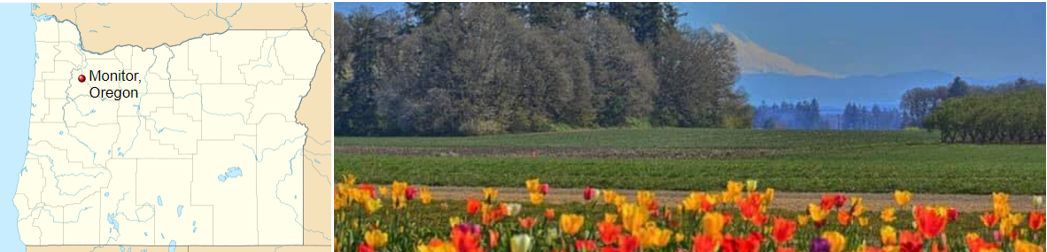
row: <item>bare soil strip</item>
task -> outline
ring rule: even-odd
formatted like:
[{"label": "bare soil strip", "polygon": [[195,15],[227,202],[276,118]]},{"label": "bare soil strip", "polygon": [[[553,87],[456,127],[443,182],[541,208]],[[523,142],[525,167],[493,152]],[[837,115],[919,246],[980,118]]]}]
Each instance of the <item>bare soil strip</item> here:
[{"label": "bare soil strip", "polygon": [[[937,205],[954,207],[961,212],[976,212],[991,211],[992,207],[991,195],[942,194],[914,194],[910,204],[921,205]],[[809,203],[819,203],[822,193],[808,193],[776,192],[770,208],[794,211],[805,211]],[[482,187],[432,187],[431,191],[434,199],[453,200],[462,200],[482,197]],[[892,193],[844,193],[849,197],[862,197],[867,209],[878,211],[883,208],[892,206],[897,207]],[[583,189],[558,189],[554,188],[545,196],[545,201],[551,203],[560,203],[583,202],[582,194]],[[529,204],[529,197],[525,188],[498,188],[498,199],[504,202],[517,202]],[[1033,196],[1023,195],[1010,195],[1010,203],[1013,211],[1027,212],[1034,209]],[[660,204],[674,204],[686,198],[690,192],[682,191],[661,191],[654,191]],[[634,200],[636,190],[614,190],[620,194],[625,195]]]},{"label": "bare soil strip", "polygon": [[597,148],[559,148],[489,147],[448,148],[408,147],[354,147],[336,146],[334,150],[338,153],[349,154],[413,156],[495,156],[518,157],[531,157],[535,156],[559,158],[640,158],[663,159],[708,159],[758,157],[788,153],[790,150],[784,149],[653,149],[649,148],[637,149]]}]

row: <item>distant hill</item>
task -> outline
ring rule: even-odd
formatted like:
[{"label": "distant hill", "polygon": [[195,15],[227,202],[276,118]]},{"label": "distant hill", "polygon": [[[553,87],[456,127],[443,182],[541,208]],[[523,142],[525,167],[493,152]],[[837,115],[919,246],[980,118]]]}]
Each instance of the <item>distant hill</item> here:
[{"label": "distant hill", "polygon": [[[852,76],[841,78],[833,78],[813,76],[797,76],[771,73],[743,74],[736,86],[744,89],[749,95],[749,104],[758,105],[762,102],[775,103],[786,101],[792,102],[814,98],[818,100],[824,112],[842,111],[843,107],[849,102],[853,102],[868,105],[876,104],[882,106],[897,107],[900,99],[906,90],[916,87],[932,87],[949,83],[956,75],[941,71],[928,70],[875,76],[870,75]],[[975,85],[992,85],[1014,80],[1018,76],[989,79],[972,79],[961,76],[964,80]],[[1043,80],[1043,76],[1025,78]]]}]

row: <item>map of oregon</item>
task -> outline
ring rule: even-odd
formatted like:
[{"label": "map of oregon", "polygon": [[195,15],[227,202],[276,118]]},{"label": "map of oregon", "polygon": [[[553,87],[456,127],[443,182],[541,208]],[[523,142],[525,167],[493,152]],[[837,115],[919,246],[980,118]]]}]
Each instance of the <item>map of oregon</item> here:
[{"label": "map of oregon", "polygon": [[332,240],[330,233],[331,140],[330,115],[330,4],[38,4],[32,9],[36,22],[36,63],[26,161],[20,175],[13,203],[19,212],[18,235],[29,251],[141,251],[145,250],[206,251],[329,251]]}]

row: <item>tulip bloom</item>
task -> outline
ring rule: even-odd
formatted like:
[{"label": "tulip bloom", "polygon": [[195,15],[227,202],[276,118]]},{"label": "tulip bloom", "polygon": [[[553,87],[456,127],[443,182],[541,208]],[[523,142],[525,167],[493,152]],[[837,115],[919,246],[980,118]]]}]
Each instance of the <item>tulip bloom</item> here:
[{"label": "tulip bloom", "polygon": [[605,244],[610,244],[616,241],[621,233],[622,229],[620,226],[612,222],[605,222],[597,223],[597,230],[601,241]]},{"label": "tulip bloom", "polygon": [[590,186],[586,186],[586,187],[583,191],[583,199],[586,201],[593,199],[597,191]]},{"label": "tulip bloom", "polygon": [[830,232],[824,232],[821,237],[827,241],[830,245],[830,252],[842,252],[846,245],[846,238],[839,232],[832,231]]},{"label": "tulip bloom", "polygon": [[1041,246],[1034,243],[1023,240],[1017,240],[1013,243],[1014,251],[1017,252],[1043,252],[1044,248]]},{"label": "tulip bloom", "polygon": [[546,208],[544,212],[544,215],[547,220],[553,220],[555,217],[556,216],[555,211],[553,208]]},{"label": "tulip bloom", "polygon": [[912,197],[912,193],[908,191],[896,190],[894,193],[894,198],[896,202],[900,207],[904,207],[906,205],[910,202]]},{"label": "tulip bloom", "polygon": [[896,232],[894,228],[890,226],[885,225],[880,229],[881,242],[883,246],[889,246],[898,244],[898,237]]},{"label": "tulip bloom", "polygon": [[994,243],[986,241],[980,237],[977,233],[969,233],[965,236],[965,240],[970,252],[986,252],[999,251],[998,247]]},{"label": "tulip bloom", "polygon": [[370,230],[365,233],[364,238],[365,243],[371,247],[373,252],[373,248],[379,248],[384,246],[388,241],[388,234],[381,231],[381,230],[376,229],[374,230]]},{"label": "tulip bloom", "polygon": [[591,240],[588,240],[580,239],[575,241],[575,247],[577,251],[586,252],[591,252],[596,251],[597,246],[595,241]]},{"label": "tulip bloom", "polygon": [[808,214],[809,214],[812,221],[814,221],[816,227],[821,227],[830,212],[819,205],[809,204],[808,210]]},{"label": "tulip bloom", "polygon": [[497,199],[498,195],[498,191],[496,188],[490,187],[484,187],[482,190],[483,196],[483,200],[489,202],[491,202]]},{"label": "tulip bloom", "polygon": [[792,221],[779,217],[775,217],[773,226],[772,231],[772,238],[776,243],[780,244],[792,239],[794,234],[796,230],[796,223]]},{"label": "tulip bloom", "polygon": [[544,200],[545,194],[539,193],[529,193],[530,200],[533,205],[541,205]]},{"label": "tulip bloom", "polygon": [[916,221],[917,228],[924,236],[924,238],[929,238],[936,237],[943,232],[948,221],[948,217],[944,208],[935,208],[920,206],[916,206],[914,212],[914,217]]},{"label": "tulip bloom", "polygon": [[900,252],[921,252],[923,248],[923,239],[920,234],[913,232],[907,231],[903,231],[899,237],[900,247]]},{"label": "tulip bloom", "polygon": [[413,186],[408,186],[405,190],[404,195],[407,200],[413,200],[417,195],[417,189]]},{"label": "tulip bloom", "polygon": [[722,235],[722,230],[726,224],[725,217],[723,214],[716,212],[710,212],[705,214],[702,218],[701,222],[704,234],[711,236],[717,240],[721,239]]},{"label": "tulip bloom", "polygon": [[994,226],[997,222],[998,220],[998,216],[997,216],[992,212],[984,212],[980,217],[981,222],[985,227],[990,228]]},{"label": "tulip bloom", "polygon": [[717,239],[710,235],[697,234],[693,238],[692,252],[714,252],[718,246]]},{"label": "tulip bloom", "polygon": [[533,217],[529,217],[525,218],[522,218],[518,219],[518,221],[521,227],[525,229],[529,229],[535,224],[537,220]]},{"label": "tulip bloom", "polygon": [[481,200],[473,198],[469,198],[471,199],[467,199],[467,203],[466,208],[468,214],[470,215],[474,215],[479,211],[483,204],[482,204]]},{"label": "tulip bloom", "polygon": [[426,205],[431,203],[432,197],[429,187],[423,187],[420,192],[420,193],[419,197],[422,203],[422,204]]},{"label": "tulip bloom", "polygon": [[584,223],[584,216],[572,214],[565,214],[561,215],[560,222],[561,229],[564,233],[571,234],[576,234],[581,228]]},{"label": "tulip bloom", "polygon": [[539,179],[532,179],[526,181],[526,187],[529,193],[539,193],[539,189],[540,183]]},{"label": "tulip bloom", "polygon": [[524,234],[519,234],[512,237],[510,243],[510,252],[529,252],[533,246],[533,239],[530,235]]},{"label": "tulip bloom", "polygon": [[1008,194],[1004,193],[1000,193],[994,192],[992,195],[993,204],[993,208],[994,214],[998,217],[1002,218],[1008,216],[1010,213],[1009,198]]},{"label": "tulip bloom", "polygon": [[1028,225],[1031,230],[1038,230],[1042,229],[1045,225],[1045,213],[1042,211],[1033,211],[1029,213],[1028,218]]},{"label": "tulip bloom", "polygon": [[887,223],[891,223],[896,220],[896,216],[895,212],[896,212],[895,208],[891,207],[887,207],[881,211],[880,218],[883,222]]},{"label": "tulip bloom", "polygon": [[809,252],[830,252],[831,248],[831,245],[829,241],[821,237],[814,237],[810,243],[809,250]]},{"label": "tulip bloom", "polygon": [[458,252],[483,252],[483,247],[479,244],[482,239],[479,228],[468,224],[460,224],[452,229],[451,240]]}]

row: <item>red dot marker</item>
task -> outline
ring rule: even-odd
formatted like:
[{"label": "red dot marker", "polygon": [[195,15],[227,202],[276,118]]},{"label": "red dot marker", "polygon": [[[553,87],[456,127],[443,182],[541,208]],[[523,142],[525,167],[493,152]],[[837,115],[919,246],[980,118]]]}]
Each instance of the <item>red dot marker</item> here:
[{"label": "red dot marker", "polygon": [[86,79],[84,75],[79,75],[78,79],[81,83],[85,81],[85,79]]}]

